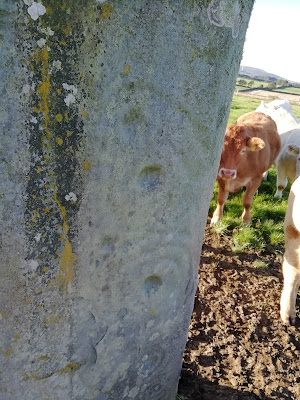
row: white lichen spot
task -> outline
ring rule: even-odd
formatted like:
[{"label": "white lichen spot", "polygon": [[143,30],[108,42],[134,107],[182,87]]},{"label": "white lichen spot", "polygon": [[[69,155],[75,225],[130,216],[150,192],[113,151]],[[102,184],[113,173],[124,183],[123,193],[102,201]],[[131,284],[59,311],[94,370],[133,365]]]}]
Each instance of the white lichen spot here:
[{"label": "white lichen spot", "polygon": [[106,2],[108,0],[96,0],[96,2],[101,3],[101,4]]},{"label": "white lichen spot", "polygon": [[29,84],[25,84],[22,89],[22,93],[27,94],[29,94],[30,90],[30,85]]},{"label": "white lichen spot", "polygon": [[54,69],[59,70],[61,70],[62,66],[61,62],[60,60],[56,60],[54,61],[53,61],[52,65]]},{"label": "white lichen spot", "polygon": [[30,120],[31,123],[36,124],[38,122],[36,117],[32,117]]},{"label": "white lichen spot", "polygon": [[232,28],[232,35],[235,39],[238,35],[239,29],[241,22],[241,11],[242,9],[241,4],[241,0],[212,0],[209,5],[207,10],[210,23],[220,27],[224,26]]},{"label": "white lichen spot", "polygon": [[41,238],[42,234],[41,236],[41,233],[39,233],[33,238],[37,241],[35,242],[39,242]]},{"label": "white lichen spot", "polygon": [[139,393],[139,389],[140,391],[139,387],[135,386],[137,387],[135,387],[129,391],[128,396],[128,398],[132,398],[132,399],[136,397]]},{"label": "white lichen spot", "polygon": [[23,0],[24,3],[29,6],[33,3],[33,0]]},{"label": "white lichen spot", "polygon": [[71,201],[75,202],[77,201],[77,197],[75,193],[71,192],[65,196],[65,198],[67,201]]},{"label": "white lichen spot", "polygon": [[39,31],[48,36],[52,36],[54,35],[54,31],[49,27],[45,28],[43,28]]},{"label": "white lichen spot", "polygon": [[36,260],[27,260],[29,261],[25,261],[22,265],[22,269],[23,269],[27,272],[35,272],[38,267],[39,264],[38,263]]},{"label": "white lichen spot", "polygon": [[67,83],[63,83],[63,88],[70,93],[65,97],[64,101],[68,107],[71,103],[75,103],[76,99],[75,96],[77,95],[78,91],[78,90],[75,85],[70,85]]},{"label": "white lichen spot", "polygon": [[46,13],[46,9],[41,3],[33,2],[29,8],[28,6],[28,12],[32,19],[35,21],[41,16],[45,14]]},{"label": "white lichen spot", "polygon": [[70,93],[65,97],[64,101],[68,107],[70,107],[68,106],[72,103],[75,103],[76,101],[76,99],[74,95]]},{"label": "white lichen spot", "polygon": [[37,43],[40,48],[43,48],[46,44],[46,39],[42,38],[38,40]]},{"label": "white lichen spot", "polygon": [[78,91],[78,90],[74,85],[70,85],[66,83],[63,83],[63,88],[68,91],[70,91],[74,94],[72,95],[76,95]]}]

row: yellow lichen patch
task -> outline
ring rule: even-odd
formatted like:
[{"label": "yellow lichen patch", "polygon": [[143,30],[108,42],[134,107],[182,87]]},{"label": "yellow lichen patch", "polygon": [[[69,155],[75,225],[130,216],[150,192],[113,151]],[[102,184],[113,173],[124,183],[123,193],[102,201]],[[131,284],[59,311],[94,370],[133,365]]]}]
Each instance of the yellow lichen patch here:
[{"label": "yellow lichen patch", "polygon": [[54,183],[52,186],[53,186],[53,190],[54,194],[53,197],[55,201],[58,206],[63,218],[64,220],[66,216],[66,211],[64,206],[61,206],[61,205],[57,197],[56,191],[56,187]]},{"label": "yellow lichen patch", "polygon": [[41,167],[37,167],[37,171],[36,169],[37,173],[41,173],[42,169]]},{"label": "yellow lichen patch", "polygon": [[68,235],[69,227],[66,220],[66,210],[64,206],[62,206],[57,197],[55,185],[53,183],[54,199],[57,204],[62,216],[63,220],[63,236],[64,246],[60,260],[60,264],[58,273],[56,278],[59,288],[66,291],[68,290],[68,286],[74,281],[75,273],[76,255],[73,253],[71,245],[67,235]]},{"label": "yellow lichen patch", "polygon": [[57,114],[55,117],[56,121],[58,122],[62,122],[63,118],[64,117],[60,114]]},{"label": "yellow lichen patch", "polygon": [[82,117],[86,117],[87,113],[86,109],[85,111],[84,109],[82,112]]},{"label": "yellow lichen patch", "polygon": [[13,338],[13,342],[17,342],[18,341],[20,337],[20,333],[19,333],[15,334],[15,336]]},{"label": "yellow lichen patch", "polygon": [[64,113],[64,116],[67,123],[68,121],[69,123],[70,119],[68,115],[68,113]]},{"label": "yellow lichen patch", "polygon": [[40,355],[42,356],[38,357],[38,361],[49,361],[49,357],[48,356]]},{"label": "yellow lichen patch", "polygon": [[73,134],[69,131],[67,131],[66,134],[67,137],[69,137]]},{"label": "yellow lichen patch", "polygon": [[62,30],[66,36],[69,36],[71,32],[71,27],[70,23],[67,23],[66,27],[62,29]]},{"label": "yellow lichen patch", "polygon": [[63,143],[63,139],[59,137],[55,139],[57,140],[56,141],[59,146],[61,146]]},{"label": "yellow lichen patch", "polygon": [[124,67],[123,72],[123,76],[127,76],[130,72],[131,70],[131,66],[128,64],[127,63]]},{"label": "yellow lichen patch", "polygon": [[49,267],[44,267],[43,270],[43,272],[47,272],[49,269]]},{"label": "yellow lichen patch", "polygon": [[32,296],[25,298],[25,304],[27,305],[33,300],[33,296]]},{"label": "yellow lichen patch", "polygon": [[48,70],[48,66],[49,54],[47,48],[47,46],[39,51],[35,56],[36,62],[40,62],[42,66],[42,81],[37,88],[37,93],[42,97],[42,101],[39,104],[39,109],[37,109],[37,112],[41,112],[44,114],[45,124],[46,130],[47,130],[49,119],[49,107],[48,100],[49,102],[50,84],[50,76]]},{"label": "yellow lichen patch", "polygon": [[59,321],[59,317],[57,316],[50,316],[49,320],[49,324],[54,325]]},{"label": "yellow lichen patch", "polygon": [[49,140],[51,139],[53,135],[48,131],[47,130],[45,137],[46,135],[46,139]]},{"label": "yellow lichen patch", "polygon": [[66,238],[64,248],[61,257],[60,261],[59,271],[57,275],[57,282],[60,289],[66,291],[68,290],[68,286],[74,281],[75,273],[76,256],[75,255],[72,251],[72,247],[68,239],[69,238]]},{"label": "yellow lichen patch", "polygon": [[91,163],[88,161],[83,161],[82,164],[83,169],[87,171],[88,170],[91,168]]},{"label": "yellow lichen patch", "polygon": [[44,309],[43,308],[42,304],[41,306],[40,304],[37,308],[40,310]]},{"label": "yellow lichen patch", "polygon": [[60,88],[55,91],[59,94],[60,94],[62,90],[61,88]]},{"label": "yellow lichen patch", "polygon": [[63,368],[56,371],[58,373],[67,373],[78,370],[79,368],[85,364],[86,364],[86,361],[79,363],[75,363],[73,362],[69,363]]},{"label": "yellow lichen patch", "polygon": [[[52,279],[51,281],[50,279],[49,285],[48,283],[47,288],[49,288],[54,285],[56,281],[54,280],[56,279]],[[54,256],[52,261],[55,259]]]},{"label": "yellow lichen patch", "polygon": [[100,17],[101,19],[105,19],[109,18],[110,14],[111,16],[112,10],[112,6],[109,4],[105,4],[101,5],[101,12]]},{"label": "yellow lichen patch", "polygon": [[5,312],[1,312],[1,314],[2,318],[6,318],[6,313]]},{"label": "yellow lichen patch", "polygon": [[10,357],[10,356],[12,353],[12,349],[10,348],[6,350],[4,354],[6,355],[4,356]]}]

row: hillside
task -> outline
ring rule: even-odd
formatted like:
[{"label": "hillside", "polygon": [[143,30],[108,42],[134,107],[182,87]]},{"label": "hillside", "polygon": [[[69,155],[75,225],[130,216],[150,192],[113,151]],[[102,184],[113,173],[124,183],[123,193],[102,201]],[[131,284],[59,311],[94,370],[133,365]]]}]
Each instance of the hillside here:
[{"label": "hillside", "polygon": [[252,67],[244,66],[240,66],[239,72],[238,76],[247,78],[260,80],[267,81],[275,81],[279,79],[286,79],[284,78],[279,76],[265,71],[261,69]]}]

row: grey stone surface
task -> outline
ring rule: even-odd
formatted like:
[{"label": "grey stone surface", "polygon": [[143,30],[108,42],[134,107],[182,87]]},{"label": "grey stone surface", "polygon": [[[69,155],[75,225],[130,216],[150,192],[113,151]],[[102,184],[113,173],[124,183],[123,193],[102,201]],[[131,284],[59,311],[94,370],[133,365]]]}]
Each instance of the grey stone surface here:
[{"label": "grey stone surface", "polygon": [[0,132],[1,138],[0,159],[1,175],[0,186],[1,238],[0,261],[0,363],[1,367],[0,400],[118,400],[122,399],[167,400],[175,398],[185,343],[197,282],[197,270],[207,213],[217,169],[235,81],[252,4],[241,1],[102,1],[9,0],[0,3]]}]

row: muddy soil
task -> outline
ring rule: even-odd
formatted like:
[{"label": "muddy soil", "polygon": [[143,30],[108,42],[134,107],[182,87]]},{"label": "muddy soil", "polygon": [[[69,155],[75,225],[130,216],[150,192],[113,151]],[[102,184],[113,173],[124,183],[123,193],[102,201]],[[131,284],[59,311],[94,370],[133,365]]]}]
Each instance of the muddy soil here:
[{"label": "muddy soil", "polygon": [[282,285],[282,275],[281,271],[282,253],[272,254],[250,250],[245,253],[236,254],[231,251],[231,237],[218,235],[207,226],[199,269],[199,281],[184,359],[178,393],[186,400],[239,400],[270,399],[300,400],[300,316],[298,311],[295,327],[287,327],[281,322],[279,314],[279,304]]}]

